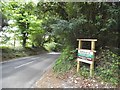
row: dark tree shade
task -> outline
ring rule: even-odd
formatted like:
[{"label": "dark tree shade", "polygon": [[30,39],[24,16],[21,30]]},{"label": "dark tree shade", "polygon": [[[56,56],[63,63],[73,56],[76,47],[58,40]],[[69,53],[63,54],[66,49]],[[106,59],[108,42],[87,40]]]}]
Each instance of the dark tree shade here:
[{"label": "dark tree shade", "polygon": [[6,17],[1,13],[0,14],[0,31],[4,30],[3,29],[3,27],[8,26],[8,22]]}]

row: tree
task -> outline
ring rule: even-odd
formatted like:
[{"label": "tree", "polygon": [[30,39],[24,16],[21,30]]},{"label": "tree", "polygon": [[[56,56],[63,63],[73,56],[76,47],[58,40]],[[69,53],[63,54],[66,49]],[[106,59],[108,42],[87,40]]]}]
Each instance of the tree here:
[{"label": "tree", "polygon": [[3,31],[3,27],[8,26],[8,21],[6,17],[3,13],[0,12],[1,21],[0,24],[0,31]]},{"label": "tree", "polygon": [[[20,3],[13,1],[14,2],[10,2],[6,4],[3,4],[2,10],[5,15],[9,17],[7,17],[9,21],[10,20],[11,20],[15,22],[15,25],[11,27],[13,27],[17,26],[19,28],[18,33],[19,31],[19,39],[22,40],[22,46],[25,47],[26,47],[26,44],[28,39],[33,42],[33,43],[31,44],[35,44],[34,43],[34,42],[38,42],[40,43],[39,39],[38,41],[39,37],[38,39],[32,39],[39,36],[36,34],[40,34],[44,31],[42,30],[41,29],[41,25],[40,27],[41,21],[42,20],[37,19],[35,12],[35,9],[36,7],[34,3],[30,2],[28,4],[24,3]],[[33,36],[33,33],[37,33],[35,34]],[[42,36],[41,37],[42,39]]]},{"label": "tree", "polygon": [[[27,3],[29,4],[25,4],[18,8],[20,10],[17,11],[16,18],[15,18],[19,27],[20,31],[21,30],[22,37],[23,43],[22,41],[22,46],[25,47],[26,46],[27,38],[28,40],[29,30],[31,20],[30,22],[31,15],[33,14],[34,7],[32,3]],[[18,16],[18,17],[17,18],[17,16]]]},{"label": "tree", "polygon": [[[64,39],[66,43],[70,42],[72,43],[68,43],[74,46],[73,43],[75,43],[77,38],[95,38],[99,39],[98,41],[97,48],[101,47],[105,48],[107,46],[111,46],[118,47],[118,40],[117,38],[119,34],[118,29],[118,24],[119,18],[118,20],[119,12],[120,12],[119,7],[117,3],[102,3],[104,2],[97,3],[91,3],[87,2],[83,3],[66,3],[60,2],[62,3],[47,3],[43,4],[43,7],[47,6],[46,8],[42,8],[42,9],[44,13],[48,13],[48,12],[52,14],[60,16],[55,20],[53,24],[53,26],[51,22],[52,29],[53,27],[54,31],[59,33],[57,35]],[[60,11],[64,8],[62,15],[57,12],[56,9],[60,9],[58,10]],[[64,13],[66,13],[66,18],[69,18],[67,19],[61,17],[64,17]],[[109,39],[111,35],[113,37],[117,39]],[[115,42],[114,43],[110,45],[111,42]],[[63,8],[60,8],[61,7]],[[76,44],[75,45],[76,47]]]}]

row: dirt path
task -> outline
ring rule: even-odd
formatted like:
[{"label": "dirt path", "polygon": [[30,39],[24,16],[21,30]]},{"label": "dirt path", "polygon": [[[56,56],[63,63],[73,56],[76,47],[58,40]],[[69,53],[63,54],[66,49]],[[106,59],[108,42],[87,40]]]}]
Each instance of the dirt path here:
[{"label": "dirt path", "polygon": [[37,82],[36,83],[36,87],[39,88],[70,88],[73,86],[68,85],[65,81],[57,77],[58,76],[54,74],[51,68],[50,70],[46,72],[42,78]]},{"label": "dirt path", "polygon": [[46,72],[42,78],[36,82],[36,87],[39,88],[116,88],[110,84],[98,81],[99,80],[93,79],[86,79],[82,77],[79,76],[79,77],[74,74],[74,70],[69,71],[69,72],[64,75],[59,76],[59,77],[56,75],[54,73],[52,69],[50,69],[50,70]]}]

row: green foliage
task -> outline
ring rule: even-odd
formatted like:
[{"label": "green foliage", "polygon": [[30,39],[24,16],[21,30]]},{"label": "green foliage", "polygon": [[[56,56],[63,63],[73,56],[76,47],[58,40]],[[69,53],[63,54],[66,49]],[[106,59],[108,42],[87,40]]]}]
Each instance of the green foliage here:
[{"label": "green foliage", "polygon": [[89,78],[90,74],[89,66],[85,65],[86,64],[81,64],[80,71],[81,72],[77,73],[77,75],[82,76],[86,78]]},{"label": "green foliage", "polygon": [[119,68],[120,62],[119,64],[120,56],[118,56],[118,55],[114,53],[109,50],[103,50],[100,56],[100,57],[99,61],[96,61],[97,65],[96,69],[97,75],[101,77],[104,81],[113,83],[114,84],[118,84],[119,80],[119,72],[120,72]]},{"label": "green foliage", "polygon": [[[35,14],[36,7],[34,3],[30,2],[26,4],[27,3],[19,3],[15,1],[13,1],[6,3],[1,3],[3,4],[2,9],[4,15],[9,17],[6,18],[10,21],[12,21],[12,24],[9,24],[9,26],[11,29],[11,30],[8,31],[14,33],[16,33],[15,30],[12,31],[12,28],[17,27],[18,31],[17,29],[17,33],[15,37],[17,38],[18,37],[21,42],[22,40],[22,46],[25,47],[26,47],[26,42],[27,44],[29,40],[29,45],[30,44],[33,44],[38,47],[41,46],[42,46],[44,38],[43,39],[44,34],[44,30],[41,28],[41,24],[42,20],[38,19],[37,20],[37,16]],[[32,43],[30,43],[31,40]]]},{"label": "green foliage", "polygon": [[0,41],[1,44],[6,44],[10,39],[11,38],[5,35],[0,37],[3,39]]},{"label": "green foliage", "polygon": [[[111,45],[117,47],[117,40],[120,40],[116,37],[119,35],[118,30],[119,23],[120,19],[118,18],[120,10],[119,8],[119,4],[115,3],[87,3],[79,3],[71,2],[73,3],[65,2],[45,2],[47,3],[39,2],[36,6],[34,3],[30,2],[26,4],[27,3],[19,3],[15,1],[12,1],[8,3],[2,3],[2,13],[7,19],[4,20],[12,20],[14,21],[14,25],[9,25],[9,27],[13,27],[17,26],[19,28],[18,33],[19,31],[19,39],[23,41],[23,46],[25,46],[28,40],[28,39],[36,45],[38,46],[47,42],[51,42],[54,41],[59,44],[64,45],[68,45],[68,44],[74,47],[77,45],[76,40],[78,38],[95,38],[99,39],[98,41],[97,48],[101,47],[110,46],[110,42],[115,42]],[[45,40],[44,36],[49,36],[49,40]],[[108,38],[110,38],[109,36],[114,37],[110,39]],[[108,42],[105,41],[108,40]],[[53,40],[50,39],[55,39]]]},{"label": "green foliage", "polygon": [[8,21],[5,15],[0,11],[1,22],[3,22],[1,24],[0,31],[3,31],[3,27],[8,26]]},{"label": "green foliage", "polygon": [[61,37],[59,39],[64,46],[66,45],[70,45],[74,47],[75,45],[76,47],[76,40],[82,32],[83,36],[84,34],[84,32],[81,27],[85,26],[83,25],[88,21],[84,18],[86,17],[81,16],[81,17],[74,19],[74,18],[68,21],[66,20],[58,20],[57,19],[56,24],[52,24],[51,27],[53,30],[54,34],[58,36],[59,37]]},{"label": "green foliage", "polygon": [[2,46],[1,48],[0,46],[0,51],[2,51],[2,61],[9,60],[15,58],[28,56],[35,55],[45,52],[45,49],[43,48],[28,48],[30,47],[22,48],[14,48]]},{"label": "green foliage", "polygon": [[53,51],[57,51],[55,50],[56,46],[56,43],[54,42],[50,42],[52,43],[46,43],[45,46],[46,50],[50,51],[49,52]]},{"label": "green foliage", "polygon": [[[101,3],[85,2],[78,3],[74,2],[45,2],[47,3],[39,2],[36,6],[35,4],[31,2],[27,3],[19,3],[13,0],[13,1],[6,3],[2,3],[2,7],[1,9],[3,17],[2,18],[3,23],[2,24],[2,28],[6,26],[7,26],[7,30],[9,28],[8,32],[14,34],[15,38],[19,38],[19,40],[22,41],[22,44],[24,48],[28,42],[33,46],[38,47],[43,47],[45,44],[48,51],[53,51],[60,50],[62,51],[62,55],[60,57],[56,62],[55,66],[54,67],[54,71],[58,73],[62,73],[67,71],[71,69],[77,63],[74,61],[75,53],[75,49],[77,45],[77,41],[75,41],[79,38],[97,38],[98,40],[96,46],[97,50],[101,49],[100,48],[100,47],[105,48],[106,46],[114,48],[118,51],[120,47],[118,46],[120,43],[120,38],[117,37],[120,36],[120,33],[118,29],[118,28],[120,20],[119,15],[120,17],[120,3],[113,2],[111,3],[107,3],[99,2]],[[118,77],[117,73],[119,72],[118,69],[118,59],[120,59],[116,54],[112,52],[107,50],[108,51],[103,51],[103,53],[101,53],[101,59],[95,62],[98,63],[96,70],[97,74],[103,79],[111,82],[115,84],[118,82]],[[10,56],[20,56],[29,55],[32,53],[25,53],[26,51],[24,50],[20,52],[13,50],[6,49],[7,54],[3,54],[6,58],[9,54],[8,53],[12,55]],[[88,68],[85,68],[83,64],[82,70],[84,71],[80,73],[80,74],[86,77],[88,76],[88,72],[89,72]],[[12,37],[5,36],[2,40],[2,43],[7,43]],[[14,28],[15,26],[19,29],[15,31],[10,28]],[[12,24],[6,22],[11,21],[12,21]],[[27,50],[32,52],[32,49]],[[12,52],[14,52],[14,53],[9,53]],[[63,51],[61,50],[64,49]]]},{"label": "green foliage", "polygon": [[[100,58],[96,60],[95,65],[95,69],[94,74],[96,77],[100,77],[100,80],[110,83],[112,83],[114,85],[118,85],[119,81],[119,72],[120,72],[119,68],[120,62],[119,64],[120,56],[118,56],[118,55],[114,53],[109,50],[101,50],[101,52],[99,57]],[[89,78],[90,75],[89,66],[85,64],[81,64],[82,68],[81,66],[80,71],[78,74],[84,76],[85,78]]]},{"label": "green foliage", "polygon": [[75,65],[74,54],[74,52],[77,50],[72,50],[70,49],[72,48],[68,47],[64,49],[61,55],[56,62],[53,68],[54,71],[59,74],[60,72],[61,74],[64,73],[69,70]]}]

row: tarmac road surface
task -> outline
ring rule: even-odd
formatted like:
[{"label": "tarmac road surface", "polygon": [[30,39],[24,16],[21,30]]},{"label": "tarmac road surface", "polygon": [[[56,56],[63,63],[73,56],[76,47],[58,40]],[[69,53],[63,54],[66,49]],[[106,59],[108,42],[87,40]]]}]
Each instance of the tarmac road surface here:
[{"label": "tarmac road surface", "polygon": [[48,53],[34,56],[26,57],[13,60],[6,62],[4,62],[0,64],[0,68],[2,71],[2,77],[0,77],[0,85],[2,85],[2,88],[31,88],[36,81],[36,80],[40,79],[41,76],[45,74],[43,73],[50,68],[55,62],[58,57],[59,57],[60,53],[59,53],[51,52],[53,53]]}]

